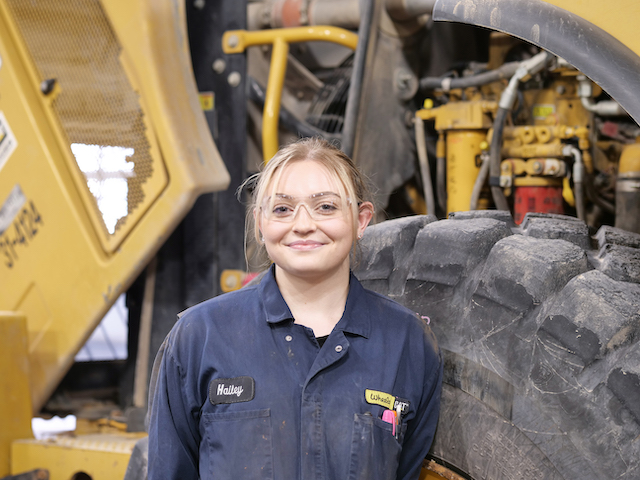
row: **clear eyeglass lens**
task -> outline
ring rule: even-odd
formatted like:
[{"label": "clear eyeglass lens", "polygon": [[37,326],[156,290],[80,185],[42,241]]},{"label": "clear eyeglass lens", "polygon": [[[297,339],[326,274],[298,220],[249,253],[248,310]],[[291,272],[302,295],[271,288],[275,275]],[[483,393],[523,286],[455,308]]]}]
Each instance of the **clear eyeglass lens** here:
[{"label": "clear eyeglass lens", "polygon": [[263,203],[262,210],[267,219],[276,221],[289,222],[293,221],[297,214],[301,206],[304,206],[308,213],[314,220],[319,221],[330,219],[343,215],[345,207],[340,196],[332,193],[322,193],[312,195],[308,197],[296,197],[280,194],[266,198]]}]

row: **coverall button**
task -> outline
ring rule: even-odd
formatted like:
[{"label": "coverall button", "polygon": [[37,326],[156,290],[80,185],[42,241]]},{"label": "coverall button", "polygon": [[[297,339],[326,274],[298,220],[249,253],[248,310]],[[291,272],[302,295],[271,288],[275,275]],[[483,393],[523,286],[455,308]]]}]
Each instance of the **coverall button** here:
[{"label": "coverall button", "polygon": [[341,345],[337,345],[335,348],[335,351],[339,353],[342,351],[343,347]]},{"label": "coverall button", "polygon": [[285,339],[287,342],[291,342],[293,338],[291,335],[287,335],[286,337],[285,335]]}]

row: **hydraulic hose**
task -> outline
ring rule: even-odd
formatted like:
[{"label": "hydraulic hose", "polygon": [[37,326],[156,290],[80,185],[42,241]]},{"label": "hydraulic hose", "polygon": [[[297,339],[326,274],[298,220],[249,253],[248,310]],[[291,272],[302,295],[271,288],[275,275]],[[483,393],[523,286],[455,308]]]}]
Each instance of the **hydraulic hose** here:
[{"label": "hydraulic hose", "polygon": [[416,146],[418,157],[425,199],[427,207],[427,213],[431,215],[436,215],[434,195],[426,144],[425,137],[424,121],[419,116],[414,118]]},{"label": "hydraulic hose", "polygon": [[476,210],[478,205],[480,194],[485,183],[487,177],[489,173],[490,163],[490,156],[486,155],[486,153],[482,153],[482,164],[479,172],[473,187],[470,203],[470,210]]},{"label": "hydraulic hose", "polygon": [[502,143],[502,139],[505,123],[509,110],[503,107],[499,107],[494,120],[493,127],[493,131],[490,146],[490,158],[489,162],[490,166],[490,184],[492,196],[497,209],[500,210],[508,210],[510,209],[500,183],[501,153]]},{"label": "hydraulic hose", "polygon": [[439,156],[436,159],[436,188],[438,203],[442,211],[446,214],[447,210],[446,178],[446,158]]},{"label": "hydraulic hose", "polygon": [[440,207],[441,211],[447,214],[447,202],[446,179],[446,153],[445,138],[443,133],[440,133],[436,145],[436,193],[438,205]]},{"label": "hydraulic hose", "polygon": [[361,93],[364,74],[364,70],[373,21],[375,2],[374,0],[360,0],[361,19],[358,34],[358,43],[355,52],[353,68],[345,111],[344,124],[342,132],[342,149],[345,154],[352,158],[354,148],[358,114],[360,109]]},{"label": "hydraulic hose", "polygon": [[447,91],[455,89],[482,86],[499,80],[509,78],[513,76],[520,64],[519,62],[509,62],[496,69],[471,76],[458,78],[446,77],[427,77],[420,79],[419,84],[420,90],[429,90],[440,89]]},{"label": "hydraulic hose", "polygon": [[573,169],[573,175],[574,189],[576,208],[577,215],[579,219],[585,221],[586,221],[585,210],[583,176],[583,168],[582,155],[579,149],[573,146],[565,146],[562,153],[566,156],[572,156],[574,160]]},{"label": "hydraulic hose", "polygon": [[591,97],[592,93],[592,83],[584,76],[579,74],[578,78],[579,82],[578,94],[581,100],[582,105],[587,110],[601,116],[615,116],[626,115],[626,111],[616,102],[612,100],[605,100],[596,103]]},{"label": "hydraulic hose", "polygon": [[584,189],[583,185],[582,180],[579,182],[575,182],[575,175],[577,163],[574,166],[574,188],[576,201],[576,205],[577,217],[581,220],[586,221],[585,213],[584,200]]}]

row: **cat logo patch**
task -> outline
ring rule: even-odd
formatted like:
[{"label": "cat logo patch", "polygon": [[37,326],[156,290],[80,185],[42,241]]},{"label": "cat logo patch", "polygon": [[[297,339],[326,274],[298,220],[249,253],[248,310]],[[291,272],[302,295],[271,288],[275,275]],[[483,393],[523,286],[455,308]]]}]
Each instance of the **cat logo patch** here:
[{"label": "cat logo patch", "polygon": [[400,398],[401,397],[396,397],[394,404],[394,408],[393,409],[397,411],[399,410],[401,414],[401,415],[405,415],[409,412],[410,403],[408,400]]},{"label": "cat logo patch", "polygon": [[255,393],[255,382],[253,378],[248,376],[242,376],[231,378],[220,378],[212,380],[209,387],[209,400],[214,405],[247,402],[253,400]]}]

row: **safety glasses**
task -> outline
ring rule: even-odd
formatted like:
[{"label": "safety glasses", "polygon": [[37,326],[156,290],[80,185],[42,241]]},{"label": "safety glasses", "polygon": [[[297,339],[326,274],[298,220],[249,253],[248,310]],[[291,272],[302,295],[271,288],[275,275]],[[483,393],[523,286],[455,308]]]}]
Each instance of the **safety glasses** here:
[{"label": "safety glasses", "polygon": [[261,210],[264,217],[270,221],[287,222],[291,222],[295,219],[300,207],[304,206],[311,218],[316,221],[321,221],[328,220],[340,217],[346,214],[350,201],[347,197],[345,202],[338,194],[331,192],[324,192],[311,195],[307,197],[297,197],[284,194],[276,194],[266,198],[262,203]]}]

